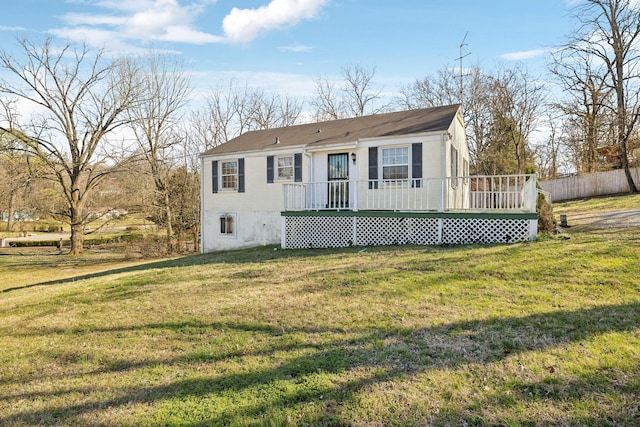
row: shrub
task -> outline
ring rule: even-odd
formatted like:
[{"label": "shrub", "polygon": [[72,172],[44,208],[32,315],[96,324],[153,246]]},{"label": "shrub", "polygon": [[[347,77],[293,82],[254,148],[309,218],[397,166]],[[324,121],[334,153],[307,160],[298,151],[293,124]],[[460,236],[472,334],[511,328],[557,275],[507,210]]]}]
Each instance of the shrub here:
[{"label": "shrub", "polygon": [[56,222],[52,222],[42,221],[43,222],[38,222],[35,227],[35,231],[44,232],[60,232],[64,229],[63,228],[60,224]]},{"label": "shrub", "polygon": [[552,206],[547,200],[543,193],[539,193],[537,199],[537,204],[536,208],[538,216],[538,232],[549,233],[553,231],[556,226],[556,222],[553,216],[553,211]]}]

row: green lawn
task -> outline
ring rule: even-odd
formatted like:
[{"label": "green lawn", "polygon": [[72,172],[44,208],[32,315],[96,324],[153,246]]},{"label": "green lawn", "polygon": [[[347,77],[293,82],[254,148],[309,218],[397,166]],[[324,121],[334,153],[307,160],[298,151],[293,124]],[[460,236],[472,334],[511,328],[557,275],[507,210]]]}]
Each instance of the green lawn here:
[{"label": "green lawn", "polygon": [[0,425],[79,425],[286,426],[564,425],[633,426],[640,423],[640,230],[634,228],[608,233],[581,228],[530,243],[495,246],[359,248],[335,250],[277,250],[273,247],[131,264],[115,255],[88,254],[76,259],[44,252],[9,252],[0,258]]}]

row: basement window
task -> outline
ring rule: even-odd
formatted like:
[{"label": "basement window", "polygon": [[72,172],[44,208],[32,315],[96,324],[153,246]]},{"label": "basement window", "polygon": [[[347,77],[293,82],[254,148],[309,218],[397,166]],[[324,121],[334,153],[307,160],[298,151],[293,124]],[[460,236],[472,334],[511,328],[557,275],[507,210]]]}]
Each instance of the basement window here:
[{"label": "basement window", "polygon": [[236,225],[235,214],[226,213],[219,215],[219,234],[222,236],[235,237],[236,233],[235,227]]}]

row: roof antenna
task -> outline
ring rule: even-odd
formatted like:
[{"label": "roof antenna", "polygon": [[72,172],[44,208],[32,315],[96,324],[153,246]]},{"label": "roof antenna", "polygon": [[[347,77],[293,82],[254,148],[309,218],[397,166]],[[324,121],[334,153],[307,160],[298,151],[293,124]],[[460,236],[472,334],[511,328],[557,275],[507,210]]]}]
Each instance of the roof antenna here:
[{"label": "roof antenna", "polygon": [[468,30],[459,46],[459,58],[457,58],[459,61],[459,94],[460,104],[464,103],[463,102],[463,71],[462,60],[471,54],[470,52],[463,55],[463,50],[465,46],[469,46],[465,42],[468,35]]}]

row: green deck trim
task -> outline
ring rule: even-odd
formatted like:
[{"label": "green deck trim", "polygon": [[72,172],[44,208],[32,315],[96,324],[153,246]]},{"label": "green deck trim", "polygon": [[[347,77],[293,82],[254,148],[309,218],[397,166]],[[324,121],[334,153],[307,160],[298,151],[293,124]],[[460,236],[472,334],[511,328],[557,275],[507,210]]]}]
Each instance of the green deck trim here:
[{"label": "green deck trim", "polygon": [[384,211],[353,211],[346,210],[342,211],[287,211],[281,212],[281,216],[286,217],[375,217],[398,218],[449,218],[458,219],[462,218],[479,219],[516,219],[535,220],[538,218],[537,213],[519,212],[420,212],[406,212]]}]

